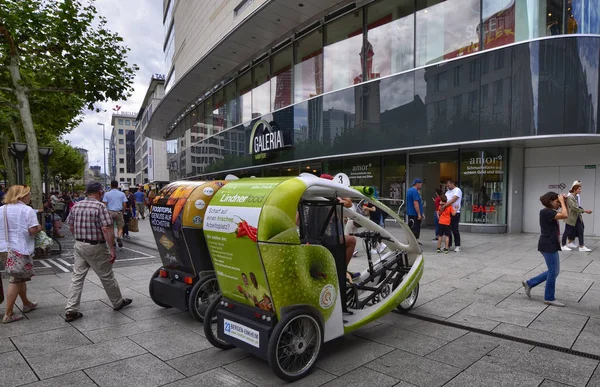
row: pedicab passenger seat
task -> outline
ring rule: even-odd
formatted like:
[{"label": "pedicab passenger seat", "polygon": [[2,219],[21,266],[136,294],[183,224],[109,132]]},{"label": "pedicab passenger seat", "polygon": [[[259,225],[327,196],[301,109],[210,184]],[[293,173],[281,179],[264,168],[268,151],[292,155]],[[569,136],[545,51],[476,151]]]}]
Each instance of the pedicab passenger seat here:
[{"label": "pedicab passenger seat", "polygon": [[299,217],[300,239],[302,244],[312,244],[321,245],[330,251],[335,261],[343,309],[346,311],[346,246],[345,242],[342,211],[344,206],[336,200],[302,200],[299,205]]}]

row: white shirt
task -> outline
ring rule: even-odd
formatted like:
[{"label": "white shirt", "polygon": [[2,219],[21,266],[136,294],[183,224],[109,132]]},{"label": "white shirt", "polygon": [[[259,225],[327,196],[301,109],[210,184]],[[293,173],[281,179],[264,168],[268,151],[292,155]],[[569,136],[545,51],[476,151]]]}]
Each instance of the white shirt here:
[{"label": "white shirt", "polygon": [[29,235],[29,228],[34,227],[39,225],[36,213],[32,208],[19,201],[17,204],[8,204],[0,207],[0,252],[5,252],[8,250],[6,242],[5,223],[5,211],[7,211],[8,231],[8,235],[10,247],[15,251],[21,254],[28,255],[33,255],[35,248],[35,236]]},{"label": "white shirt", "polygon": [[446,195],[448,201],[452,200],[453,197],[457,196],[458,198],[452,205],[456,212],[456,213],[460,213],[461,203],[463,194],[461,189],[457,187],[453,188],[455,189],[449,190],[447,191],[445,195]]}]

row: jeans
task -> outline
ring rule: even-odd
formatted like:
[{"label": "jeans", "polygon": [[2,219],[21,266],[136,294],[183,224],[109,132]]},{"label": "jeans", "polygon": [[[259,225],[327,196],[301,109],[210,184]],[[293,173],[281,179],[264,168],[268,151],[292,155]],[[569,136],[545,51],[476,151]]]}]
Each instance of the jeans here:
[{"label": "jeans", "polygon": [[417,216],[408,215],[408,224],[414,235],[417,240],[420,238],[420,234],[421,224],[422,220],[419,220]]},{"label": "jeans", "polygon": [[579,240],[579,246],[584,246],[584,224],[581,218],[582,217],[578,217],[575,227],[576,234]]},{"label": "jeans", "polygon": [[572,226],[568,224],[565,224],[565,228],[562,237],[561,243],[563,246],[567,244],[567,238],[571,241],[575,240],[576,232],[575,226]]},{"label": "jeans", "polygon": [[536,276],[527,281],[528,286],[532,287],[532,288],[540,284],[545,281],[546,282],[544,300],[547,301],[555,301],[555,285],[556,279],[560,271],[560,261],[558,252],[550,253],[545,253],[541,252],[546,262],[548,269],[549,270]]},{"label": "jeans", "polygon": [[434,219],[435,231],[435,235],[436,237],[439,236],[439,216],[437,210],[434,214]]},{"label": "jeans", "polygon": [[453,240],[453,236],[454,238],[454,242],[456,247],[460,247],[461,245],[460,233],[459,228],[460,217],[460,213],[456,213],[456,215],[452,215],[451,218],[451,224],[450,224],[452,232],[452,235],[449,236],[449,246],[452,246]]}]

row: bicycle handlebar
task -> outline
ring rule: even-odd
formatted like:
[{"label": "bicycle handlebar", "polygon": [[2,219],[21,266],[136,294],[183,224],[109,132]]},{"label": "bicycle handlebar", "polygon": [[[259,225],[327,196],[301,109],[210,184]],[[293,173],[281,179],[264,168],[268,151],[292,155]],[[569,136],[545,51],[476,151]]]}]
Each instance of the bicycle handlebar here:
[{"label": "bicycle handlebar", "polygon": [[355,233],[351,233],[348,235],[358,237],[364,239],[378,239],[392,241],[391,238],[382,236],[379,232],[373,231],[363,231],[365,232]]}]

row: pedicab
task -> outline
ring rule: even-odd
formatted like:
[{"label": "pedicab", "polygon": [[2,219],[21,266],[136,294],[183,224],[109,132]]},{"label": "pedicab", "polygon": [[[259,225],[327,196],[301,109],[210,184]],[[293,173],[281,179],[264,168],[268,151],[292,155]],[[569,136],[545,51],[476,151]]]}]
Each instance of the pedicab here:
[{"label": "pedicab", "polygon": [[227,183],[223,181],[196,182],[191,181],[172,182],[162,189],[153,201],[149,220],[163,265],[153,274],[149,284],[149,293],[151,298],[157,305],[167,308],[174,307],[182,311],[187,311],[201,323],[211,296],[219,293],[219,288],[204,236],[203,225],[207,206],[217,191]]},{"label": "pedicab", "polygon": [[[229,183],[216,193],[207,210],[204,232],[221,291],[210,303],[205,313],[204,334],[213,346],[222,349],[239,348],[268,361],[274,373],[281,379],[292,382],[302,378],[313,370],[323,344],[353,331],[395,309],[406,311],[415,304],[424,263],[419,245],[407,225],[390,209],[368,195],[369,189],[362,187],[356,189],[303,173],[300,177],[240,179]],[[368,266],[350,282],[347,278],[347,249],[343,226],[344,217],[361,225],[361,231],[354,236],[367,244]],[[339,197],[348,197],[355,201],[363,200],[371,203],[396,219],[404,235],[401,240],[363,215],[345,208],[339,202]],[[380,242],[387,246],[387,252],[374,260],[368,248]]]}]

